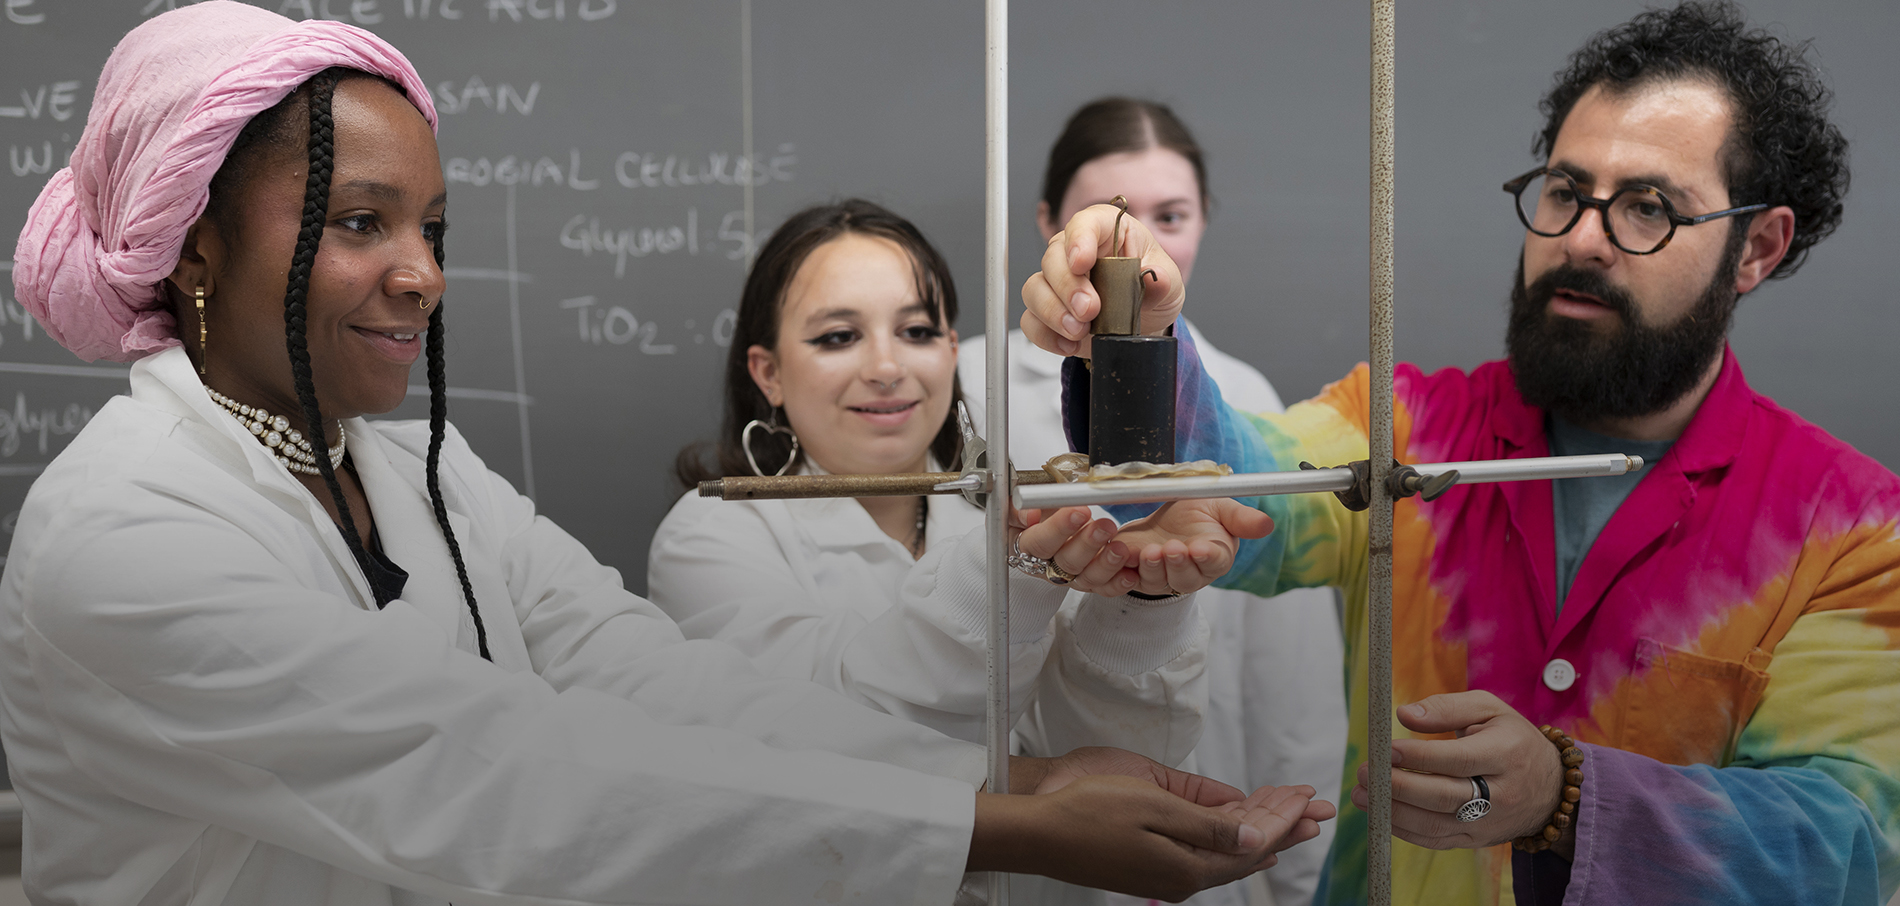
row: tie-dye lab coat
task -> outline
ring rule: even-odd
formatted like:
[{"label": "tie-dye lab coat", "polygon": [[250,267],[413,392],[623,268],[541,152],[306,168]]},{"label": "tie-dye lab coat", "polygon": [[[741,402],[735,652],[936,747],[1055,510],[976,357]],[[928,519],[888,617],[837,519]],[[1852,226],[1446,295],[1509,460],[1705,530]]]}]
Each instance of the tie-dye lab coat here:
[{"label": "tie-dye lab coat", "polygon": [[[1564,903],[1876,904],[1900,882],[1900,478],[1749,388],[1733,355],[1725,353],[1720,377],[1683,435],[1622,503],[1584,559],[1560,614],[1557,607],[1551,485],[1545,481],[1456,486],[1432,503],[1408,498],[1397,504],[1394,563],[1394,699],[1400,704],[1438,693],[1488,689],[1533,722],[1558,725],[1586,744],[1584,799]],[[1184,339],[1177,416],[1179,457],[1223,460],[1239,471],[1283,470],[1364,459],[1368,441],[1368,373],[1364,366],[1283,415],[1245,416],[1225,406]],[[1365,752],[1367,519],[1324,494],[1255,499],[1277,522],[1271,537],[1246,543],[1226,583],[1264,596],[1312,584],[1346,588],[1349,696],[1355,717],[1344,775],[1349,790]],[[1472,371],[1396,369],[1395,443],[1401,462],[1459,461],[1548,456],[1544,413],[1521,400],[1505,363],[1493,361]],[[1556,856],[1513,857],[1508,847],[1436,852],[1394,840],[1395,903],[1511,903],[1514,873],[1523,902],[1554,903],[1565,882]],[[1366,818],[1347,801],[1319,903],[1365,901]],[[1555,657],[1575,665],[1575,685],[1555,692],[1541,677]]]}]

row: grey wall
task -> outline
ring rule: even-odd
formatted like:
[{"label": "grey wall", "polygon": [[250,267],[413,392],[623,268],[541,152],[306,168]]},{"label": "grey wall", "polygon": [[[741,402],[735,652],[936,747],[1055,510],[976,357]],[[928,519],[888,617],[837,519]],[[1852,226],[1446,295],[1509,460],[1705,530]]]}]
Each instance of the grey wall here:
[{"label": "grey wall", "polygon": [[[743,274],[745,188],[732,175],[746,147],[740,0],[450,0],[461,19],[443,19],[442,0],[259,0],[289,14],[354,16],[410,54],[446,109],[440,143],[450,185],[451,416],[495,469],[534,495],[542,509],[643,589],[646,543],[677,492],[668,471],[680,444],[710,434],[717,418],[721,315],[734,307]],[[1012,286],[1029,275],[1042,248],[1032,220],[1044,152],[1072,108],[1104,92],[1134,93],[1174,103],[1206,145],[1217,206],[1190,292],[1191,314],[1223,348],[1256,364],[1289,399],[1306,396],[1365,357],[1367,14],[1363,4],[1154,0],[1020,3],[1012,18]],[[981,3],[757,2],[751,6],[752,196],[758,238],[804,204],[863,194],[911,216],[948,256],[964,296],[963,333],[981,331],[983,105]],[[1399,15],[1398,355],[1429,367],[1473,364],[1500,355],[1506,286],[1521,233],[1498,184],[1529,166],[1536,99],[1565,54],[1593,31],[1626,18],[1640,3],[1444,2],[1406,4]],[[1855,144],[1856,179],[1845,224],[1798,275],[1745,300],[1733,341],[1754,385],[1891,466],[1900,465],[1900,430],[1890,389],[1900,385],[1900,316],[1888,300],[1881,251],[1896,236],[1895,114],[1889,98],[1900,68],[1885,39],[1900,32],[1900,11],[1886,2],[1752,2],[1755,19],[1812,39],[1839,97],[1837,118]],[[78,133],[99,68],[116,37],[172,0],[31,0],[0,16],[0,138],[11,157],[0,177],[0,235],[14,235],[46,174],[33,171],[48,146],[62,160]],[[7,287],[0,307],[0,527],[6,532],[31,480],[89,413],[123,386],[122,369],[86,369],[29,323]],[[577,231],[597,222],[605,238],[583,252]],[[73,101],[56,109],[36,100],[42,86]],[[705,183],[676,184],[684,161]],[[512,156],[517,167],[498,183],[496,164]],[[614,250],[624,230],[634,244],[623,260]],[[414,398],[397,415],[424,414]]]}]

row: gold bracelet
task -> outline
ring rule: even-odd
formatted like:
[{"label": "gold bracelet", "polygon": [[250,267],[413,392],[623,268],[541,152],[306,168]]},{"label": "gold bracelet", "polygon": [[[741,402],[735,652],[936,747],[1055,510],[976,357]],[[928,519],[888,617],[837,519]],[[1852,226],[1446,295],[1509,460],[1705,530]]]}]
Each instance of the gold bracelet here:
[{"label": "gold bracelet", "polygon": [[1539,832],[1517,838],[1511,842],[1514,848],[1529,853],[1536,853],[1550,848],[1574,822],[1584,776],[1581,767],[1584,760],[1584,753],[1567,734],[1546,724],[1539,729],[1559,751],[1564,771],[1562,791],[1558,805],[1548,824]]}]

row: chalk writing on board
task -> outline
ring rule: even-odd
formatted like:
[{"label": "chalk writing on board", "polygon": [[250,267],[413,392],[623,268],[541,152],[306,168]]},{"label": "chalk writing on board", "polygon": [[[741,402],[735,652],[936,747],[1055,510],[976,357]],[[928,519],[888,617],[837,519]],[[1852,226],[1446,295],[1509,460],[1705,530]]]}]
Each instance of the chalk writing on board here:
[{"label": "chalk writing on board", "polygon": [[285,17],[339,21],[363,26],[380,24],[385,19],[379,0],[283,0],[277,12]]},{"label": "chalk writing on board", "polygon": [[[463,20],[514,23],[545,21],[597,21],[613,16],[617,11],[617,0],[400,0],[402,18],[412,20]],[[384,23],[386,13],[395,11],[397,0],[278,0],[277,11],[285,17],[339,21],[368,26]],[[40,0],[5,0],[9,20],[24,24],[36,24],[45,18],[43,14],[28,11]],[[140,14],[149,16],[196,3],[201,0],[146,0]],[[268,0],[252,0],[256,5],[270,7]]]},{"label": "chalk writing on board", "polygon": [[21,25],[37,25],[45,22],[45,14],[39,11],[38,0],[5,0],[6,20],[11,23]]},{"label": "chalk writing on board", "polygon": [[49,116],[53,121],[65,122],[74,116],[77,93],[82,83],[78,81],[59,81],[49,85],[44,84],[20,91],[21,104],[0,106],[0,117],[38,119]]},{"label": "chalk writing on board", "polygon": [[530,83],[525,93],[510,83],[500,83],[492,88],[478,76],[472,76],[458,88],[453,82],[440,82],[436,88],[436,107],[440,114],[457,114],[481,107],[502,114],[510,113],[510,107],[522,115],[531,115],[541,87],[538,81]]},{"label": "chalk writing on board", "polygon": [[484,0],[491,21],[498,21],[504,16],[515,22],[527,20],[565,20],[571,7],[577,19],[584,21],[595,21],[609,17],[616,11],[617,0],[573,0],[570,7],[570,0]]},{"label": "chalk writing on board", "polygon": [[24,146],[15,144],[9,146],[9,167],[14,176],[23,177],[46,174],[52,171],[55,155],[53,143],[47,140],[36,147],[30,143]]},{"label": "chalk writing on board", "polygon": [[408,19],[423,20],[435,19],[463,20],[471,9],[476,13],[473,18],[496,22],[566,21],[570,18],[580,21],[596,21],[610,17],[617,11],[617,0],[402,0],[403,16]]},{"label": "chalk writing on board", "polygon": [[[687,209],[683,224],[616,228],[602,226],[599,218],[579,213],[566,222],[560,232],[559,241],[563,247],[579,251],[586,258],[598,253],[614,257],[616,278],[625,277],[627,258],[640,258],[652,255],[669,255],[683,253],[690,256],[701,254],[698,211],[696,207]],[[736,219],[730,212],[723,218],[718,240],[737,245],[738,257],[728,251],[726,258],[736,261],[750,245],[751,239],[744,231],[728,228]]]},{"label": "chalk writing on board", "polygon": [[[31,341],[36,333],[37,323],[21,303],[7,295],[0,293],[0,345],[4,345],[11,326],[16,325],[20,328],[20,340]],[[11,286],[11,280],[6,280],[6,285]]]},{"label": "chalk writing on board", "polygon": [[568,164],[565,169],[551,157],[543,156],[530,163],[527,158],[510,155],[491,162],[488,158],[451,157],[444,167],[445,182],[485,186],[491,184],[510,186],[520,185],[562,187],[579,191],[591,191],[600,187],[599,179],[583,177],[579,149],[570,149]]},{"label": "chalk writing on board", "polygon": [[417,19],[441,18],[451,20],[463,19],[463,13],[454,0],[403,0],[405,18]]},{"label": "chalk writing on board", "polygon": [[623,346],[638,342],[638,351],[651,355],[673,355],[677,350],[675,344],[658,342],[659,326],[655,321],[641,321],[628,309],[619,305],[602,307],[595,296],[585,296],[561,300],[560,308],[576,311],[580,342],[595,345],[609,344]]},{"label": "chalk writing on board", "polygon": [[[629,151],[619,154],[613,167],[615,181],[626,189],[710,186],[761,186],[775,182],[793,182],[797,160],[794,145],[784,144],[771,156],[708,152],[702,156]],[[498,158],[450,156],[443,170],[446,182],[483,186],[491,184],[560,187],[589,192],[601,186],[601,178],[584,162],[580,149],[570,147],[565,164],[549,156],[509,155]]]},{"label": "chalk writing on board", "polygon": [[773,182],[789,182],[794,179],[793,168],[797,162],[794,145],[788,143],[778,146],[778,153],[769,157],[736,155],[725,152],[710,152],[702,158],[631,151],[625,151],[616,158],[614,170],[616,180],[625,188],[709,185],[747,185],[760,186]]},{"label": "chalk writing on board", "polygon": [[734,211],[726,214],[722,219],[717,235],[718,240],[734,243],[734,247],[727,252],[726,257],[730,260],[749,259],[755,247],[755,237],[745,230],[745,215],[743,211]]},{"label": "chalk writing on board", "polygon": [[76,404],[40,408],[30,405],[24,392],[17,392],[13,408],[0,411],[0,457],[10,457],[19,452],[23,442],[37,437],[36,453],[43,456],[48,453],[50,436],[73,436],[93,417],[95,410]]}]

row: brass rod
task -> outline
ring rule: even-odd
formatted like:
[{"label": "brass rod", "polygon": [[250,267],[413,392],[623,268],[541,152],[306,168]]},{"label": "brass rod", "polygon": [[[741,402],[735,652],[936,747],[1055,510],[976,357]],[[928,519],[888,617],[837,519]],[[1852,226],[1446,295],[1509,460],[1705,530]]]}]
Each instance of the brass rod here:
[{"label": "brass rod", "polygon": [[[963,477],[959,472],[929,473],[761,476],[733,476],[701,482],[698,487],[699,496],[731,500],[906,496],[958,493],[954,490],[936,490],[937,486]],[[1015,472],[1015,483],[1019,485],[1047,484],[1055,481],[1045,470]]]}]

